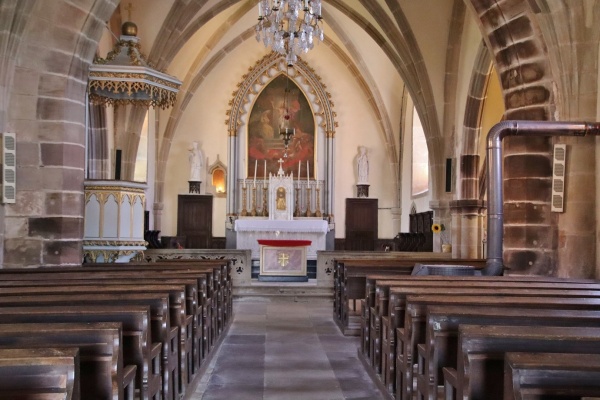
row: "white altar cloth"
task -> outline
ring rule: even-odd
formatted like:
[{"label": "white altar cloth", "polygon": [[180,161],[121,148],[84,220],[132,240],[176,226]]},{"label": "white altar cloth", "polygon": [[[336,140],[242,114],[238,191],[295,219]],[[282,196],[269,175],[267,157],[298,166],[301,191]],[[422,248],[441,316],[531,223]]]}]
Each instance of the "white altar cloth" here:
[{"label": "white altar cloth", "polygon": [[327,233],[328,225],[327,221],[323,220],[265,220],[243,219],[239,219],[235,221],[235,231],[240,232],[250,231],[261,232],[269,232],[273,231],[288,232],[310,232]]},{"label": "white altar cloth", "polygon": [[235,221],[234,229],[236,232],[236,237],[237,249],[250,249],[252,253],[252,259],[260,259],[260,248],[257,240],[262,239],[297,240],[311,240],[311,244],[307,249],[307,259],[312,260],[316,260],[318,250],[326,250],[326,236],[328,229],[328,225],[327,221],[318,219],[312,220],[278,220],[256,219],[239,219]]}]

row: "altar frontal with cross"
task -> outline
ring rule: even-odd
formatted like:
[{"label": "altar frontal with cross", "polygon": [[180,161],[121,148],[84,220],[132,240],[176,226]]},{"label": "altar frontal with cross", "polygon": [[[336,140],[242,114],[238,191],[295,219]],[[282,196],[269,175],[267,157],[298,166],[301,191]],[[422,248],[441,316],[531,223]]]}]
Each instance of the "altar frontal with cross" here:
[{"label": "altar frontal with cross", "polygon": [[306,266],[306,248],[311,242],[307,240],[259,240],[261,257],[260,262],[260,271],[259,280],[275,281],[280,280],[290,280],[291,277],[295,281],[307,281]]}]

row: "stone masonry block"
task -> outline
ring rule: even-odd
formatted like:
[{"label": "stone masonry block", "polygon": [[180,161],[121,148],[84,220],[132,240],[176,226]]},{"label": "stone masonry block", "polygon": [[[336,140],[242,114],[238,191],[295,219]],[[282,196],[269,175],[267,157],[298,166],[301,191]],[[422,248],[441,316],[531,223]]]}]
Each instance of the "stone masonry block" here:
[{"label": "stone masonry block", "polygon": [[85,151],[83,147],[78,145],[53,143],[43,143],[40,145],[42,165],[47,166],[81,167],[83,167],[85,162]]},{"label": "stone masonry block", "polygon": [[48,241],[43,243],[42,261],[44,265],[50,265],[81,264],[83,258],[82,247],[82,243],[79,241]]},{"label": "stone masonry block", "polygon": [[504,148],[505,154],[518,153],[547,153],[548,155],[552,154],[552,141],[549,137],[543,136],[533,136],[525,135],[523,136],[511,136],[504,139]]},{"label": "stone masonry block", "polygon": [[17,197],[20,191],[34,191],[43,189],[45,187],[45,183],[43,179],[40,174],[40,167],[29,166],[19,166],[16,171],[17,185]]},{"label": "stone masonry block", "polygon": [[511,225],[505,224],[504,229],[504,245],[506,249],[515,248],[535,249],[539,248],[544,249],[551,249],[557,241],[557,234],[555,229],[553,229],[548,225]]},{"label": "stone masonry block", "polygon": [[74,217],[43,217],[39,218],[30,218],[29,223],[29,237],[42,237],[48,239],[77,239],[83,237],[83,219]]},{"label": "stone masonry block", "polygon": [[541,55],[540,50],[538,47],[537,43],[531,40],[526,40],[526,41],[513,44],[499,51],[495,56],[496,60],[501,67],[509,68],[514,65],[522,61],[538,57]]},{"label": "stone masonry block", "polygon": [[550,92],[545,86],[536,86],[532,87],[528,87],[524,89],[511,92],[505,95],[505,103],[508,108],[513,109],[527,107],[533,105],[547,103],[551,96]]},{"label": "stone masonry block", "polygon": [[504,157],[504,165],[505,177],[510,178],[540,178],[544,179],[552,175],[552,159],[550,155],[534,154],[520,154],[518,155],[509,155]]},{"label": "stone masonry block", "polygon": [[40,265],[41,259],[42,241],[26,238],[6,238],[4,242],[4,267],[19,266],[19,267],[26,266],[35,266]]},{"label": "stone masonry block", "polygon": [[504,222],[510,224],[542,224],[551,222],[552,215],[550,206],[546,204],[535,204],[527,202],[511,202],[509,203],[505,203],[504,210]]},{"label": "stone masonry block", "polygon": [[57,192],[59,193],[47,193],[45,196],[45,215],[79,216],[84,214],[84,193]]},{"label": "stone masonry block", "polygon": [[549,176],[547,179],[528,179],[524,178],[508,179],[504,180],[504,197],[505,201],[524,202],[549,202],[552,195],[552,181]]},{"label": "stone masonry block", "polygon": [[7,217],[5,220],[5,238],[22,238],[27,236],[29,228],[28,226],[29,218],[27,217]]},{"label": "stone masonry block", "polygon": [[31,166],[36,167],[40,166],[40,146],[36,143],[17,141],[17,146],[18,162],[19,166]]},{"label": "stone masonry block", "polygon": [[[42,191],[32,189],[34,190],[18,190],[16,194],[16,203],[7,207],[5,212],[7,216],[39,216],[43,215],[44,207],[43,208],[44,200],[44,195]],[[19,186],[19,181],[17,181]]]},{"label": "stone masonry block", "polygon": [[511,274],[518,274],[552,276],[556,276],[556,267],[552,252],[548,252],[540,249],[535,250],[504,250],[504,259],[505,265],[509,268],[508,272]]}]

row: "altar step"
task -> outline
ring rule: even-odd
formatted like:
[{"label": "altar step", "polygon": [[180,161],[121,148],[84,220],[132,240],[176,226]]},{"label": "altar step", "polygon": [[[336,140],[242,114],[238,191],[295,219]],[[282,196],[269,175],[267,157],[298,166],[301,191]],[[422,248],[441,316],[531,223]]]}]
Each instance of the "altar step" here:
[{"label": "altar step", "polygon": [[314,298],[333,299],[333,288],[329,287],[317,286],[317,279],[311,279],[307,282],[261,282],[256,279],[252,279],[249,285],[233,287],[233,294],[234,298],[250,297],[255,298],[266,298],[277,297],[298,298],[299,300],[303,298]]},{"label": "altar step", "polygon": [[[316,279],[317,267],[317,260],[307,260],[307,275],[309,280]],[[259,260],[252,260],[251,269],[251,275],[252,279],[257,279],[260,273],[260,265]]]}]

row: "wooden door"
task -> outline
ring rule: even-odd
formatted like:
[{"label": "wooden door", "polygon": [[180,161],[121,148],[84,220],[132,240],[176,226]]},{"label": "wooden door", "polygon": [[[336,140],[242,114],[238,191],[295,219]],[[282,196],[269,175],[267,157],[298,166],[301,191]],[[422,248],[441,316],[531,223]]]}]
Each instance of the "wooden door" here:
[{"label": "wooden door", "polygon": [[346,229],[345,250],[374,250],[376,241],[378,234],[378,200],[366,198],[348,198],[346,201]]},{"label": "wooden door", "polygon": [[212,243],[212,224],[213,202],[213,197],[209,195],[178,195],[178,211],[177,236],[186,236],[185,248],[200,248],[207,249],[211,248]]}]

